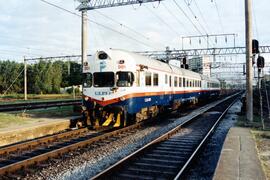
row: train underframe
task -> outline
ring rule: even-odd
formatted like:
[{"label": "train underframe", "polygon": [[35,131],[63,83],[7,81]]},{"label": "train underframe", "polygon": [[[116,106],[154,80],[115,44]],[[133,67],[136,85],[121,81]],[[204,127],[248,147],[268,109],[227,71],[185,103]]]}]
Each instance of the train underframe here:
[{"label": "train underframe", "polygon": [[94,102],[84,102],[83,111],[83,120],[80,126],[86,126],[91,127],[95,129],[102,127],[107,127],[109,126],[117,128],[120,127],[124,127],[128,125],[140,122],[157,116],[157,115],[166,111],[171,111],[181,109],[181,107],[189,105],[196,105],[199,101],[199,99],[194,97],[186,101],[176,100],[170,102],[169,105],[164,106],[162,105],[154,105],[146,107],[141,108],[138,112],[132,114],[128,112],[127,106],[110,105],[103,107],[98,104]]}]

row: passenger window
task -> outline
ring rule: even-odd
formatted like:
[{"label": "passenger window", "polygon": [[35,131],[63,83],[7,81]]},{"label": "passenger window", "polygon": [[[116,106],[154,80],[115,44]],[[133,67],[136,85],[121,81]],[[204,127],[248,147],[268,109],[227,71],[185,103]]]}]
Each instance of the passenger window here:
[{"label": "passenger window", "polygon": [[174,77],[174,87],[177,87],[178,82],[177,81],[178,78],[176,77]]},{"label": "passenger window", "polygon": [[152,85],[151,80],[151,73],[149,72],[145,72],[145,85],[147,86],[151,86]]},{"label": "passenger window", "polygon": [[186,81],[184,77],[183,80],[183,87],[186,87]]},{"label": "passenger window", "polygon": [[169,75],[165,74],[165,84],[168,84],[168,76]]},{"label": "passenger window", "polygon": [[169,84],[170,88],[172,85],[172,78],[173,77],[169,76]]},{"label": "passenger window", "polygon": [[182,87],[182,79],[183,78],[179,77],[179,87]]},{"label": "passenger window", "polygon": [[158,84],[159,80],[158,74],[154,73],[156,74],[153,74],[153,84],[154,86],[158,86],[159,82]]}]

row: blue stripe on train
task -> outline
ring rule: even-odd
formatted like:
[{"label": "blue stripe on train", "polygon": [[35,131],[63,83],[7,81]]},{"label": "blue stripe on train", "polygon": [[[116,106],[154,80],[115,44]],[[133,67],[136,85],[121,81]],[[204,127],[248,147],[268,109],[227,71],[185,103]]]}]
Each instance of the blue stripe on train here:
[{"label": "blue stripe on train", "polygon": [[112,106],[125,106],[127,109],[128,113],[133,114],[138,112],[143,108],[152,106],[157,105],[161,105],[165,106],[172,105],[172,102],[175,101],[185,102],[191,100],[195,98],[202,99],[206,99],[210,97],[211,96],[217,96],[219,95],[219,91],[210,91],[208,92],[199,92],[183,94],[175,94],[151,96],[137,97],[132,98],[113,104],[109,105]]}]

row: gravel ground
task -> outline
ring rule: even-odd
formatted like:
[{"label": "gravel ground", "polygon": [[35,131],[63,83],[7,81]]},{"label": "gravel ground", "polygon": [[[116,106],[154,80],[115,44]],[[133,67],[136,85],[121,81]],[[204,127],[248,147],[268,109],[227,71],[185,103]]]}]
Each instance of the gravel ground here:
[{"label": "gravel ground", "polygon": [[184,117],[180,118],[171,118],[166,121],[166,125],[162,124],[157,125],[140,130],[128,136],[116,141],[112,142],[108,144],[103,144],[99,146],[89,146],[87,150],[79,150],[75,152],[69,154],[69,157],[64,158],[64,160],[59,160],[59,162],[51,162],[49,167],[38,170],[30,175],[29,175],[24,179],[58,179],[56,180],[64,179],[68,180],[75,179],[88,179],[92,177],[101,171],[125,157],[152,140],[160,136],[169,130],[175,127],[201,111],[206,108],[199,108],[188,115]]},{"label": "gravel ground", "polygon": [[197,160],[195,161],[190,169],[186,174],[186,177],[183,179],[192,179],[196,180],[200,179],[207,180],[211,180],[213,177],[220,155],[224,141],[229,130],[236,122],[238,118],[238,117],[237,113],[241,111],[242,102],[238,101],[229,109],[229,110],[225,117],[220,123],[215,132],[209,140],[209,143],[204,147],[202,151],[199,155]]}]

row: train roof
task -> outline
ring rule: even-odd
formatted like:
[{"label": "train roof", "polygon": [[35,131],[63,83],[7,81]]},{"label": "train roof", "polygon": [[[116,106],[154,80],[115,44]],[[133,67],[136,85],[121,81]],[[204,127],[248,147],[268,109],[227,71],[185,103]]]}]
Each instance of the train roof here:
[{"label": "train roof", "polygon": [[167,63],[154,59],[135,53],[124,50],[118,49],[109,49],[102,52],[106,52],[111,59],[119,59],[119,57],[125,59],[131,59],[137,64],[142,64],[151,68],[172,73],[175,73],[184,76],[186,76],[197,79],[202,79],[206,80],[220,82],[215,78],[208,77],[198,73],[171,65]]}]

